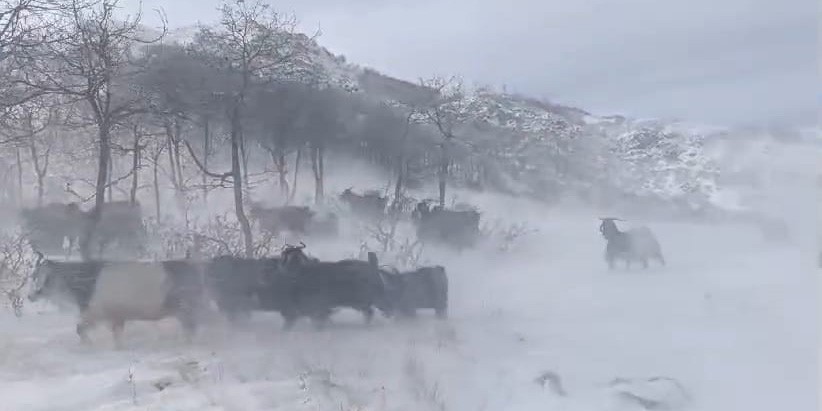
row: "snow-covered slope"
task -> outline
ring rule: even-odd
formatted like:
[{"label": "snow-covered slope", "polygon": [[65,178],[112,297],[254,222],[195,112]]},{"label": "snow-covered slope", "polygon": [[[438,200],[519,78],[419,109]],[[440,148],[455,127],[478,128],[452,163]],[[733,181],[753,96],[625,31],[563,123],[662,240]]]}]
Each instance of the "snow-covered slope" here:
[{"label": "snow-covered slope", "polygon": [[[602,244],[591,209],[547,210],[539,204],[485,194],[467,198],[484,209],[484,218],[520,221],[540,230],[503,254],[488,248],[455,256],[430,252],[425,258],[447,266],[451,281],[450,319],[441,323],[425,312],[416,320],[396,323],[382,319],[365,328],[358,315],[342,312],[327,331],[314,331],[305,323],[292,333],[280,332],[281,321],[277,315],[258,314],[246,325],[234,330],[217,321],[206,326],[192,346],[183,343],[175,322],[128,324],[125,335],[126,350],[113,351],[108,330],[95,332],[93,347],[82,347],[74,332],[74,317],[45,306],[30,306],[22,319],[0,313],[0,396],[4,409],[19,411],[100,410],[265,410],[379,411],[472,410],[521,411],[555,409],[571,411],[640,411],[644,409],[695,411],[815,410],[817,404],[815,276],[799,247],[770,247],[744,227],[716,227],[681,224],[654,224],[670,266],[642,271],[608,271],[601,260]],[[332,256],[335,250],[314,248],[318,256]]]},{"label": "snow-covered slope", "polygon": [[[683,123],[592,114],[581,109],[481,87],[468,93],[468,117],[472,119],[459,136],[476,162],[494,162],[497,169],[504,173],[505,191],[551,200],[565,194],[577,195],[592,200],[597,204],[617,206],[628,203],[668,209],[682,215],[704,214],[717,210],[738,210],[744,208],[739,200],[752,188],[729,183],[727,176],[741,177],[736,150],[749,151],[758,146],[776,147],[786,142],[778,139],[782,133],[766,133]],[[349,62],[302,34],[295,34],[294,39],[307,45],[313,66],[333,85],[368,97],[375,101],[412,106],[431,101],[434,92],[414,83],[390,77]],[[180,28],[169,33],[165,41],[186,44],[197,34],[195,28]],[[792,143],[819,152],[818,131],[811,130]],[[745,148],[739,148],[739,140],[728,139],[729,134],[745,139],[756,136],[758,143],[744,142]],[[770,161],[760,156],[753,158],[760,164]],[[816,139],[807,135],[816,133]]]}]

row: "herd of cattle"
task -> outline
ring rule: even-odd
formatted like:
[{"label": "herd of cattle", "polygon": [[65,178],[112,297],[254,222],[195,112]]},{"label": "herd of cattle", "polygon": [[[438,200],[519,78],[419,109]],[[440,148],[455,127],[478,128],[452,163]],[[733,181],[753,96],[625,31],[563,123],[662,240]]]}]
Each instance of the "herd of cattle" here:
[{"label": "herd of cattle", "polygon": [[[88,240],[90,255],[98,257],[140,252],[146,244],[147,236],[139,203],[122,201],[105,203],[93,230],[85,230],[92,221],[91,211],[82,210],[76,203],[53,203],[42,207],[26,209],[21,212],[23,225],[34,248],[48,255],[70,253],[81,241],[88,232],[91,236]],[[425,200],[418,203],[410,215],[420,241],[437,243],[460,249],[468,248],[475,245],[480,235],[480,213],[472,209],[449,209],[439,206],[431,206],[431,200]],[[304,237],[336,237],[339,233],[339,218],[334,212],[313,210],[307,206],[290,205],[277,207],[266,207],[252,202],[249,212],[253,220],[257,222],[261,230],[277,235],[288,232]],[[387,217],[392,212],[397,210],[389,206],[387,198],[374,191],[357,194],[348,188],[338,197],[354,217],[364,221],[376,222]]]},{"label": "herd of cattle", "polygon": [[[119,346],[125,322],[136,320],[153,321],[176,316],[189,338],[193,335],[212,304],[232,323],[247,317],[254,311],[272,311],[281,314],[286,329],[290,329],[301,317],[308,317],[318,327],[323,327],[338,308],[350,308],[360,312],[369,323],[378,309],[385,317],[412,317],[420,309],[433,309],[437,317],[446,318],[448,305],[448,279],[443,266],[427,266],[404,272],[378,265],[376,253],[368,253],[368,261],[349,259],[337,261],[321,261],[306,254],[304,244],[285,247],[278,257],[246,258],[224,255],[207,260],[183,259],[160,261],[137,261],[134,252],[145,245],[146,236],[139,204],[123,202],[106,203],[96,224],[90,211],[85,211],[75,204],[50,204],[44,207],[25,210],[20,214],[30,242],[38,257],[32,277],[30,300],[47,299],[79,308],[77,332],[83,341],[88,341],[88,330],[96,324],[108,324]],[[474,210],[447,210],[424,201],[418,204],[410,215],[420,240],[444,243],[461,249],[474,245],[479,235],[479,213]],[[276,234],[287,232],[301,234],[303,238],[337,236],[339,218],[332,212],[320,213],[305,206],[264,207],[253,203],[249,213],[261,229]],[[348,188],[338,198],[350,209],[352,217],[378,222],[390,212],[387,199],[374,192],[356,194]],[[89,233],[93,254],[80,261],[54,259],[52,255],[70,252]],[[118,249],[132,252],[125,260],[112,259]],[[95,224],[91,230],[86,224]]]},{"label": "herd of cattle", "polygon": [[[418,309],[433,309],[438,317],[446,318],[448,306],[448,280],[444,266],[431,266],[405,272],[380,266],[374,253],[368,253],[368,261],[356,260],[322,261],[305,254],[305,245],[285,247],[278,257],[256,259],[221,256],[205,261],[186,259],[156,262],[120,261],[92,258],[86,261],[57,261],[46,257],[40,252],[55,253],[76,242],[87,230],[90,214],[73,204],[51,204],[43,208],[25,210],[22,214],[24,225],[29,229],[30,241],[38,256],[30,300],[45,297],[67,301],[79,308],[81,314],[76,331],[83,340],[87,340],[87,329],[98,323],[109,323],[118,345],[126,320],[158,320],[169,316],[177,317],[189,337],[193,334],[211,301],[231,322],[247,317],[254,311],[273,311],[281,314],[286,329],[290,329],[300,317],[309,317],[317,327],[323,327],[336,309],[345,307],[360,311],[369,323],[378,309],[385,317],[413,317]],[[419,240],[443,243],[461,249],[474,246],[479,237],[479,213],[472,209],[446,209],[423,201],[416,204],[410,215]],[[616,226],[617,218],[602,218],[599,230],[606,242],[604,259],[612,270],[620,259],[629,267],[636,262],[647,268],[652,259],[665,266],[660,242],[648,227],[637,227],[623,232]],[[321,214],[304,205],[267,208],[254,203],[249,211],[261,228],[272,233],[293,232],[305,236],[337,236],[339,218],[333,213]],[[111,243],[133,249],[142,245],[145,238],[139,204],[113,202],[104,207],[90,243],[99,248],[100,255]],[[374,191],[356,195],[348,188],[339,197],[356,218],[378,222],[391,211],[387,199]]]},{"label": "herd of cattle", "polygon": [[189,338],[194,334],[211,302],[232,322],[248,316],[254,311],[272,311],[281,314],[286,329],[290,329],[301,317],[309,317],[317,328],[323,327],[337,308],[349,308],[362,312],[367,323],[371,321],[377,308],[386,317],[414,317],[418,309],[433,309],[439,318],[447,317],[448,301],[448,280],[444,266],[423,267],[405,273],[379,266],[375,254],[371,253],[367,261],[349,259],[338,261],[320,261],[304,253],[305,245],[284,247],[279,257],[255,259],[221,256],[208,261],[178,260],[157,262],[53,261],[40,254],[33,276],[33,284],[29,299],[35,301],[43,298],[79,307],[80,316],[76,330],[82,340],[88,341],[88,329],[101,323],[110,325],[116,344],[120,344],[125,322],[135,320],[153,321],[176,316]]}]

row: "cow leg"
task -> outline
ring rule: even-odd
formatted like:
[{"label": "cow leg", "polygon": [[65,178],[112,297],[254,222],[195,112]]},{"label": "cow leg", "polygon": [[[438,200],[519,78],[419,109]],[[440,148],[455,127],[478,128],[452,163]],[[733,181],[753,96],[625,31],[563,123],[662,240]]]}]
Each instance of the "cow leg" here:
[{"label": "cow leg", "polygon": [[194,335],[196,335],[197,327],[197,323],[196,319],[195,314],[191,312],[183,311],[177,315],[178,320],[180,323],[183,330],[186,343],[192,343]]},{"label": "cow leg", "polygon": [[445,319],[448,315],[447,311],[447,307],[443,305],[435,308],[435,313],[437,318],[441,319]]},{"label": "cow leg", "polygon": [[641,260],[643,267],[643,269],[647,269],[649,267],[648,260],[646,257],[643,257]]},{"label": "cow leg", "polygon": [[330,313],[326,312],[318,312],[311,316],[312,323],[317,330],[322,330],[327,326],[330,317]]},{"label": "cow leg", "polygon": [[365,307],[360,310],[363,314],[364,318],[366,324],[371,324],[373,320],[374,314],[374,309],[370,305]]},{"label": "cow leg", "polygon": [[76,331],[81,340],[85,344],[90,344],[91,342],[88,336],[88,330],[94,326],[94,322],[89,318],[85,315],[81,315],[80,320],[76,326]]},{"label": "cow leg", "polygon": [[124,330],[124,326],[125,322],[122,320],[111,320],[111,329],[116,350],[119,350],[123,348],[122,339]]},{"label": "cow leg", "polygon": [[657,253],[656,255],[656,259],[659,261],[662,266],[665,266],[666,264],[666,262],[664,258],[661,253]]},{"label": "cow leg", "polygon": [[287,331],[293,329],[298,317],[297,313],[290,310],[283,310],[280,315],[283,317],[284,323],[283,329]]}]

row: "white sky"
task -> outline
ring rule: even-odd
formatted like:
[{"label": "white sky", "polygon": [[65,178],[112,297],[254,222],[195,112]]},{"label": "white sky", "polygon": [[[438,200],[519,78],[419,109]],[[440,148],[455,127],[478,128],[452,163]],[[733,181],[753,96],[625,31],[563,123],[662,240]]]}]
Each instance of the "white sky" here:
[{"label": "white sky", "polygon": [[[815,123],[820,110],[820,80],[817,62],[819,7],[814,0],[547,0],[284,0],[271,3],[280,11],[295,13],[307,31],[322,27],[321,43],[333,52],[347,56],[348,60],[410,81],[432,75],[457,73],[472,81],[497,86],[575,106],[602,114],[622,113],[631,116],[677,118],[696,122],[729,125],[757,123]],[[148,11],[162,6],[172,28],[216,21],[218,0],[142,0],[148,25],[157,21]],[[123,0],[123,4],[134,10],[139,0]]]}]

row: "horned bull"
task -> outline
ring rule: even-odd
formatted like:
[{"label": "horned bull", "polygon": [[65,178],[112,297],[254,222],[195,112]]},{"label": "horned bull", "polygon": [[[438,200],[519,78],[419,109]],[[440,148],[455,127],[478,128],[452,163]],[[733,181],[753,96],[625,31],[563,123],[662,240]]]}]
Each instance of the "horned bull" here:
[{"label": "horned bull", "polygon": [[370,323],[374,315],[374,306],[387,316],[391,314],[391,305],[387,299],[385,282],[379,272],[376,255],[370,252],[368,261],[352,260],[342,260],[334,262],[321,262],[306,255],[303,251],[305,244],[298,246],[286,246],[281,255],[281,273],[274,280],[280,284],[272,283],[272,289],[279,290],[280,295],[285,296],[285,300],[281,305],[281,313],[285,320],[285,328],[291,328],[297,319],[302,316],[309,316],[318,328],[322,328],[328,321],[334,310],[341,307],[348,307],[361,312],[366,323]]},{"label": "horned bull", "polygon": [[602,222],[599,229],[601,233],[607,242],[605,256],[610,268],[614,268],[616,260],[621,259],[625,261],[626,267],[630,267],[632,261],[638,261],[642,263],[643,267],[647,268],[649,259],[656,259],[661,265],[665,265],[665,260],[662,254],[661,247],[657,239],[653,233],[649,228],[644,226],[624,231],[621,231],[614,222],[622,220],[610,218],[599,218]]},{"label": "horned bull", "polygon": [[34,283],[29,299],[35,301],[44,298],[49,300],[66,302],[77,307],[80,313],[76,331],[83,342],[89,343],[88,333],[95,325],[106,323],[110,326],[116,346],[121,347],[125,322],[134,320],[155,321],[170,317],[177,317],[188,340],[196,333],[198,314],[204,306],[205,289],[200,268],[194,263],[187,261],[140,262],[136,261],[121,262],[101,261],[69,262],[47,260],[40,254],[33,277]]}]

